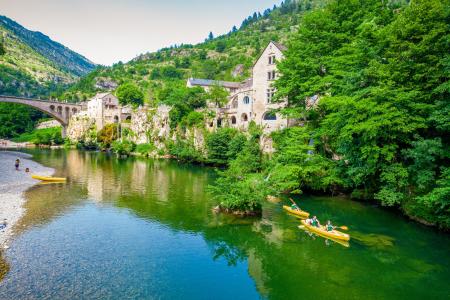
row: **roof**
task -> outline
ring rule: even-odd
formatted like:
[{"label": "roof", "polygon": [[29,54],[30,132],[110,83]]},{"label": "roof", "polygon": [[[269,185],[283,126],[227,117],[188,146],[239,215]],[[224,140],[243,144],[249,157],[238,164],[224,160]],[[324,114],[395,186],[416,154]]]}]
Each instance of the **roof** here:
[{"label": "roof", "polygon": [[281,44],[277,42],[271,41],[281,52],[282,50],[282,52],[287,50],[288,48],[282,44]]},{"label": "roof", "polygon": [[99,93],[94,96],[94,98],[101,99],[110,94],[111,93],[107,92],[105,93]]},{"label": "roof", "polygon": [[253,67],[255,66],[260,59],[263,54],[270,45],[271,44],[272,44],[276,47],[282,52],[286,51],[288,48],[282,44],[278,43],[279,42],[270,41],[266,47],[262,50],[260,54],[254,62]]},{"label": "roof", "polygon": [[196,86],[211,86],[218,85],[227,88],[239,88],[241,83],[237,82],[221,81],[205,79],[189,78],[188,80],[191,85]]}]

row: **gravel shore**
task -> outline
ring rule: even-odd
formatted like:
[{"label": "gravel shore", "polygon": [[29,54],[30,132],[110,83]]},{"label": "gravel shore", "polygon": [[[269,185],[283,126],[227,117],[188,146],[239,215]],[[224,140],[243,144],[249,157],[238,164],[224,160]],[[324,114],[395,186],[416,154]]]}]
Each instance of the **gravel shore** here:
[{"label": "gravel shore", "polygon": [[[31,174],[37,174],[49,176],[53,174],[54,170],[43,166],[31,160],[31,155],[23,153],[10,151],[0,151],[0,247],[2,248],[6,247],[13,233],[14,226],[21,217],[24,211],[23,206],[25,200],[22,193],[32,186],[39,182],[31,178]],[[20,171],[15,171],[14,163],[17,158],[21,160],[20,167]],[[25,173],[25,168],[30,168],[30,173]],[[4,229],[2,223],[6,222],[6,226]]]}]

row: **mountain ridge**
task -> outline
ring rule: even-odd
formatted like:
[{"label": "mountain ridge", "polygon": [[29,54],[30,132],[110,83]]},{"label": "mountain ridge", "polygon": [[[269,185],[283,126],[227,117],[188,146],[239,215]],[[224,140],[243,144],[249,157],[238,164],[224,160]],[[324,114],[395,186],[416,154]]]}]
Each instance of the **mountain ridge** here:
[{"label": "mountain ridge", "polygon": [[29,30],[15,21],[5,16],[0,15],[0,25],[7,29],[19,38],[24,43],[30,46],[34,50],[49,60],[55,63],[55,65],[63,71],[79,77],[85,75],[94,69],[96,65],[84,56],[53,40],[42,32]]}]

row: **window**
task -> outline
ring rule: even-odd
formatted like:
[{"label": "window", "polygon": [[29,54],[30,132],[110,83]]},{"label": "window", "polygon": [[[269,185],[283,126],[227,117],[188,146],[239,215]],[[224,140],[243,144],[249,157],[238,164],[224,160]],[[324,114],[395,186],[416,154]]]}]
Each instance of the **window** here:
[{"label": "window", "polygon": [[232,124],[236,124],[236,117],[234,116],[231,117],[231,122]]},{"label": "window", "polygon": [[276,78],[276,71],[274,70],[269,72],[268,73],[268,80],[275,80]]},{"label": "window", "polygon": [[237,107],[238,109],[238,100],[236,99],[232,101],[232,108],[236,109]]},{"label": "window", "polygon": [[248,117],[247,114],[243,113],[241,116],[241,121],[246,122],[248,121]]},{"label": "window", "polygon": [[276,59],[275,55],[269,55],[268,60],[269,58],[269,65],[272,65],[276,63]]},{"label": "window", "polygon": [[274,98],[275,93],[275,89],[273,88],[269,89],[267,89],[267,103],[271,103],[273,98]]},{"label": "window", "polygon": [[249,104],[250,102],[250,97],[249,96],[245,96],[243,99],[243,103],[245,104]]},{"label": "window", "polygon": [[263,119],[267,121],[273,121],[277,120],[276,114],[271,112],[266,112],[264,115]]}]

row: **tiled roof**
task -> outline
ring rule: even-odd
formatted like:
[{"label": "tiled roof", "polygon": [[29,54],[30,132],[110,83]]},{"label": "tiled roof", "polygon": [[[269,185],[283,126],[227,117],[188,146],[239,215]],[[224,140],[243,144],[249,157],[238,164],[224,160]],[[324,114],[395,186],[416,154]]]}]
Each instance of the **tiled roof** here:
[{"label": "tiled roof", "polygon": [[217,85],[228,88],[239,88],[240,84],[239,82],[235,82],[221,81],[205,79],[190,78],[189,81],[191,85],[196,86],[212,86]]},{"label": "tiled roof", "polygon": [[278,49],[282,51],[286,51],[287,49],[287,47],[282,44],[272,41],[272,42]]}]

